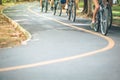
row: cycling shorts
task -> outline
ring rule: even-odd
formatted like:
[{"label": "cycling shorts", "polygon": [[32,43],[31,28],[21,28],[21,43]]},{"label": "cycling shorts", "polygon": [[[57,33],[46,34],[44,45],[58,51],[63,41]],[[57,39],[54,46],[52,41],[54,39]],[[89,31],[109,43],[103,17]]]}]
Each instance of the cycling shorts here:
[{"label": "cycling shorts", "polygon": [[66,0],[61,0],[61,2],[62,4],[66,3]]}]

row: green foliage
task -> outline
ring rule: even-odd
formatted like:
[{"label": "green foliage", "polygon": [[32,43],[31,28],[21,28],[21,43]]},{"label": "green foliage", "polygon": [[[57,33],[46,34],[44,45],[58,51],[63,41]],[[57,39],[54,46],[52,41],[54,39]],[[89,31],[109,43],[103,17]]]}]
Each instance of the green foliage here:
[{"label": "green foliage", "polygon": [[79,6],[82,7],[83,7],[84,3],[84,1],[82,0],[80,0]]},{"label": "green foliage", "polygon": [[10,2],[13,0],[2,0],[3,3]]},{"label": "green foliage", "polygon": [[[27,1],[31,1],[29,0],[2,0],[3,4],[4,3],[16,2]],[[34,1],[35,0],[33,0],[33,1]]]},{"label": "green foliage", "polygon": [[114,16],[119,16],[120,18],[120,5],[113,5],[112,9],[113,15]]}]

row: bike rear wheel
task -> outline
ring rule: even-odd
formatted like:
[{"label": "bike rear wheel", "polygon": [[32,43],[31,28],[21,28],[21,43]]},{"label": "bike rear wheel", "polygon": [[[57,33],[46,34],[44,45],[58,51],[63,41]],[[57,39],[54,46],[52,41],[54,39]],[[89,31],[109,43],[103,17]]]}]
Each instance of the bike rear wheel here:
[{"label": "bike rear wheel", "polygon": [[61,16],[62,12],[62,6],[61,2],[55,2],[54,13],[55,16],[56,14],[60,16]]},{"label": "bike rear wheel", "polygon": [[69,2],[67,12],[68,20],[72,19],[71,18],[71,7]]},{"label": "bike rear wheel", "polygon": [[73,2],[71,12],[71,19],[74,23],[76,19],[76,6],[75,2]]},{"label": "bike rear wheel", "polygon": [[101,32],[104,36],[105,35],[108,33],[109,26],[108,28],[109,24],[108,26],[108,18],[109,20],[108,15],[109,17],[108,13],[109,15],[108,11],[109,12],[108,8],[107,8],[103,9],[103,10],[100,15],[101,17],[100,23],[102,24],[100,24],[101,28]]},{"label": "bike rear wheel", "polygon": [[76,19],[76,6],[75,2],[70,2],[68,6],[68,20],[72,20],[74,23]]},{"label": "bike rear wheel", "polygon": [[48,0],[45,0],[45,9],[44,7],[45,10],[45,14],[48,10]]},{"label": "bike rear wheel", "polygon": [[45,14],[48,10],[48,0],[44,0],[42,3],[42,8],[41,12],[45,12]]}]

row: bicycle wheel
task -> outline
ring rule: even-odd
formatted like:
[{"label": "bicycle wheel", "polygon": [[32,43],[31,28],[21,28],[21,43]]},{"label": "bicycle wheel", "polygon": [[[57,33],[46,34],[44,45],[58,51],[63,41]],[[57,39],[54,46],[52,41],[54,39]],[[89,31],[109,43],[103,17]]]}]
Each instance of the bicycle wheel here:
[{"label": "bicycle wheel", "polygon": [[46,1],[42,0],[42,5],[41,12],[43,12],[44,4],[44,2]]},{"label": "bicycle wheel", "polygon": [[68,14],[68,20],[72,19],[71,18],[72,6],[71,2],[69,2],[68,5],[67,16]]},{"label": "bicycle wheel", "polygon": [[94,31],[98,32],[100,25],[100,16],[99,11],[96,16],[96,23],[95,21]]},{"label": "bicycle wheel", "polygon": [[56,15],[56,14],[60,16],[61,16],[62,10],[62,6],[61,2],[57,1],[55,4],[54,11],[54,15]]},{"label": "bicycle wheel", "polygon": [[45,0],[44,4],[44,8],[45,14],[48,10],[48,0]]},{"label": "bicycle wheel", "polygon": [[58,2],[56,7],[56,11],[57,15],[61,16],[62,10],[62,6],[61,2]]},{"label": "bicycle wheel", "polygon": [[71,19],[74,23],[76,19],[76,5],[74,1],[71,5]]},{"label": "bicycle wheel", "polygon": [[100,15],[101,16],[101,20],[100,23],[101,21],[100,27],[101,25],[101,32],[104,36],[105,35],[108,33],[108,13],[109,15],[108,11],[109,13],[108,8],[104,8]]},{"label": "bicycle wheel", "polygon": [[54,3],[53,14],[55,15],[56,14],[57,4],[59,2],[55,1]]}]

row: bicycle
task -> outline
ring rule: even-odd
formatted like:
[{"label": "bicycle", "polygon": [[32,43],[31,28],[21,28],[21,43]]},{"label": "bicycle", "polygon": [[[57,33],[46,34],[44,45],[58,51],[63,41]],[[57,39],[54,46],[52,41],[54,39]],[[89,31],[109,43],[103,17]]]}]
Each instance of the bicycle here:
[{"label": "bicycle", "polygon": [[43,12],[47,13],[48,9],[48,0],[42,0],[42,7],[41,12]]},{"label": "bicycle", "polygon": [[62,13],[62,11],[63,6],[62,5],[66,3],[66,0],[55,0],[54,7],[54,15],[58,14],[60,17]]},{"label": "bicycle", "polygon": [[96,16],[96,24],[94,28],[94,31],[98,32],[100,27],[100,30],[103,35],[107,35],[109,29],[111,28],[112,24],[112,10],[108,0],[106,0],[108,1],[104,4],[103,0],[99,0],[100,8]]},{"label": "bicycle", "polygon": [[69,0],[68,5],[67,13],[68,17],[68,20],[72,20],[74,23],[76,19],[76,5],[75,0]]}]

